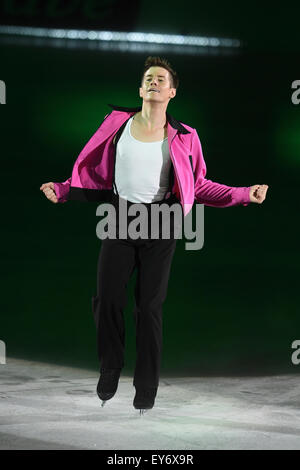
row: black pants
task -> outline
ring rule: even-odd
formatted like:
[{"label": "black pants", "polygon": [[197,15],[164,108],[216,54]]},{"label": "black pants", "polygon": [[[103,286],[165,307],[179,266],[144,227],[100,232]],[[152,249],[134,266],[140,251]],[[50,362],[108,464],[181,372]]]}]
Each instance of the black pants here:
[{"label": "black pants", "polygon": [[[169,239],[141,239],[133,240],[128,237],[124,239],[102,239],[98,263],[97,276],[97,295],[92,298],[93,311],[97,330],[97,344],[100,369],[109,368],[124,368],[125,330],[123,313],[127,300],[126,289],[130,278],[137,267],[137,279],[135,289],[135,305],[134,314],[136,329],[136,364],[133,385],[143,387],[158,387],[162,349],[162,307],[167,294],[167,289],[172,259],[175,251],[177,241],[174,237]],[[113,200],[117,205],[119,196],[114,196]],[[165,200],[155,204],[170,201]],[[145,205],[150,208],[151,204]]]}]

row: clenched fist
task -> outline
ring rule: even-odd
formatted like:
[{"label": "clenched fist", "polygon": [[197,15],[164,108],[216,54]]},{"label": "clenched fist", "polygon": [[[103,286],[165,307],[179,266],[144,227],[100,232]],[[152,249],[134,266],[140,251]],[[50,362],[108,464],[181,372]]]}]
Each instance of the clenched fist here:
[{"label": "clenched fist", "polygon": [[40,188],[40,190],[42,190],[47,198],[52,202],[54,203],[58,203],[58,201],[54,188],[54,183],[52,182],[47,182],[49,183],[44,183]]},{"label": "clenched fist", "polygon": [[250,187],[250,201],[255,203],[259,203],[260,204],[265,200],[267,191],[269,186],[265,184],[261,184],[263,185],[254,185]]}]

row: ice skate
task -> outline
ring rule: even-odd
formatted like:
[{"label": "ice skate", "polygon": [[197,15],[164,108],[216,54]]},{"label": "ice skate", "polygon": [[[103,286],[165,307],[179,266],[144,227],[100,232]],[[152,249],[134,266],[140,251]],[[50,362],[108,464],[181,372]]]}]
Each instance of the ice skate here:
[{"label": "ice skate", "polygon": [[117,390],[118,386],[121,369],[102,369],[100,373],[101,374],[97,386],[97,393],[100,400],[102,400],[101,407],[105,406],[106,401],[111,399],[115,394]]},{"label": "ice skate", "polygon": [[148,410],[153,408],[155,402],[155,398],[157,393],[157,387],[147,388],[142,388],[136,387],[136,392],[133,403],[134,408],[140,410],[140,416],[141,416],[148,411]]}]

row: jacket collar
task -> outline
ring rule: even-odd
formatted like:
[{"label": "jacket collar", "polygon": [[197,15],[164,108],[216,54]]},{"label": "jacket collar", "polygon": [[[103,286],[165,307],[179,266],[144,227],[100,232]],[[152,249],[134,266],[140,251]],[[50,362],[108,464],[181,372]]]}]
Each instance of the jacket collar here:
[{"label": "jacket collar", "polygon": [[[172,127],[177,130],[181,133],[186,134],[190,133],[182,124],[167,112],[166,113],[167,120]],[[113,109],[117,111],[132,112],[137,112],[141,110],[143,106],[133,107],[129,107],[117,106],[112,104],[108,104],[108,106],[112,107]]]}]

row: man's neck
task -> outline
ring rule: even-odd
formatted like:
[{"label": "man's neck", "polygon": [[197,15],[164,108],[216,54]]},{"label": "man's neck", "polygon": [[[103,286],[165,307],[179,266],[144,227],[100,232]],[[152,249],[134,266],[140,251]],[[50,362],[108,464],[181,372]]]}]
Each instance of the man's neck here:
[{"label": "man's neck", "polygon": [[166,114],[166,110],[167,106],[161,105],[161,103],[153,106],[152,104],[148,103],[143,103],[142,110],[135,115],[135,120],[141,125],[150,131],[152,130],[156,130],[164,128],[167,124]]}]

